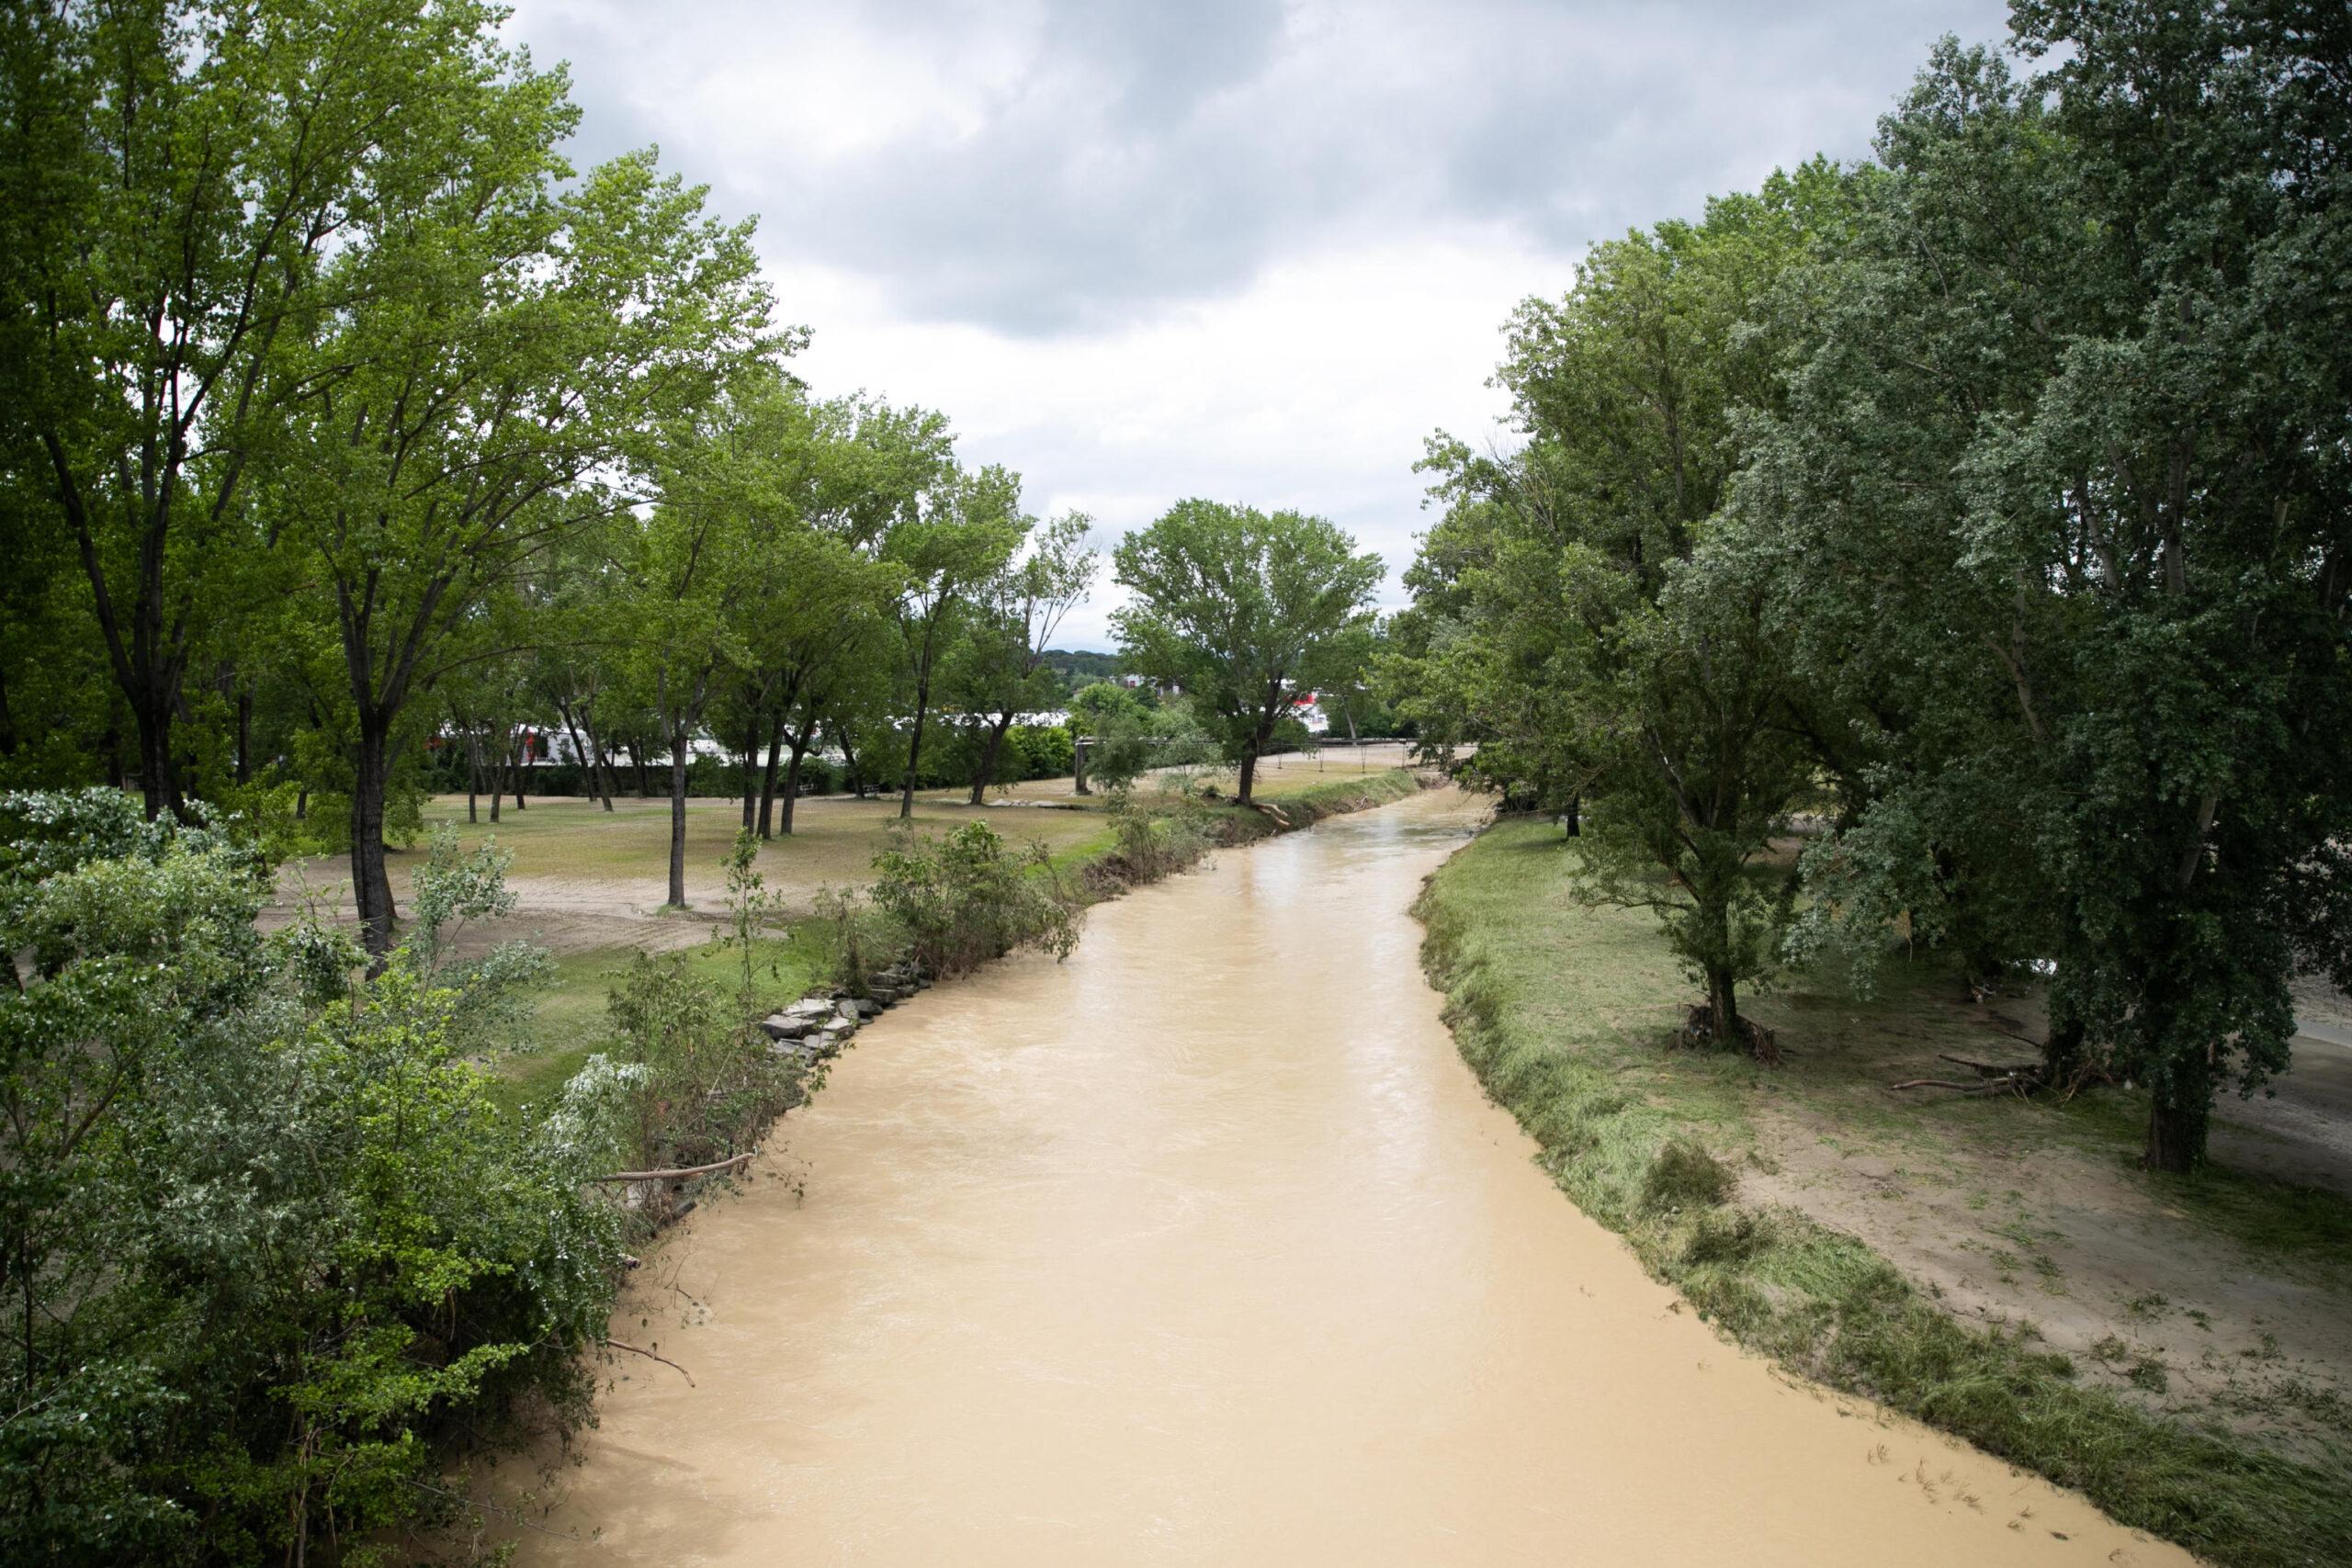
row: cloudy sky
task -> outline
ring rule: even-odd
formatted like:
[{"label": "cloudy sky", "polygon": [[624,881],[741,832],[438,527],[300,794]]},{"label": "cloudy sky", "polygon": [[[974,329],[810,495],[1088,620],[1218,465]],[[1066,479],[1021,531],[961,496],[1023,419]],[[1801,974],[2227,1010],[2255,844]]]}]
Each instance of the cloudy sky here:
[{"label": "cloudy sky", "polygon": [[[652,142],[729,217],[758,214],[760,246],[785,318],[815,331],[799,372],[822,394],[865,389],[946,412],[968,462],[1000,461],[1023,473],[1030,511],[1090,513],[1104,545],[1190,494],[1317,512],[1347,527],[1401,570],[1425,522],[1413,462],[1432,428],[1482,439],[1501,410],[1486,382],[1514,301],[1560,290],[1592,240],[1701,209],[1708,193],[1744,187],[1816,152],[1854,157],[1939,34],[1989,40],[2005,31],[2000,0],[1422,4],[1080,0],[770,5],[749,0],[522,0],[508,30],[541,62],[569,61],[584,118],[577,161]],[[1106,586],[1065,628],[1068,646],[1110,647]]]}]

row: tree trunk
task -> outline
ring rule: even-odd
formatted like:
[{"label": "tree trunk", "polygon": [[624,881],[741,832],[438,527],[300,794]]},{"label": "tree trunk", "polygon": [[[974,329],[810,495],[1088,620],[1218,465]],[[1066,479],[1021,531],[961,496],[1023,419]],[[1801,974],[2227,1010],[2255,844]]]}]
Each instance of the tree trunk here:
[{"label": "tree trunk", "polygon": [[518,727],[513,737],[513,748],[510,754],[512,770],[511,776],[515,809],[526,809],[525,791],[533,737],[527,728]]},{"label": "tree trunk", "polygon": [[[254,698],[251,690],[247,688],[239,692],[236,698],[236,747],[235,783],[242,786],[251,783],[253,773],[251,752]],[[0,714],[0,728],[5,728],[5,716]]]},{"label": "tree trunk", "polygon": [[170,705],[152,699],[132,704],[140,744],[141,782],[146,816],[153,820],[167,810],[178,815],[184,806],[170,754]]},{"label": "tree trunk", "polygon": [[469,728],[465,731],[468,754],[468,817],[469,825],[479,824],[478,800],[481,773],[479,739]]},{"label": "tree trunk", "polygon": [[779,761],[786,716],[786,709],[780,705],[775,711],[768,734],[759,796],[757,831],[760,838],[764,840],[773,837],[774,807],[778,777]]},{"label": "tree trunk", "polygon": [[2151,1085],[2151,1107],[2143,1164],[2148,1168],[2185,1174],[2204,1164],[2212,1089],[2211,1064],[2201,1055],[2172,1065],[2170,1073]]},{"label": "tree trunk", "polygon": [[783,783],[779,830],[786,837],[793,833],[795,810],[804,755],[818,733],[813,723],[793,739]]},{"label": "tree trunk", "polygon": [[783,719],[777,717],[776,726],[767,731],[767,759],[760,764],[760,838],[769,840],[776,836],[776,763],[783,756]]},{"label": "tree trunk", "polygon": [[2060,1019],[2053,1017],[2051,1021],[2046,1041],[2041,1049],[2044,1077],[2052,1085],[2067,1083],[2079,1069],[2085,1058],[2086,1031],[2080,1019]]},{"label": "tree trunk", "polygon": [[671,829],[668,870],[668,905],[681,909],[685,908],[684,871],[688,751],[686,726],[673,726],[671,773]]},{"label": "tree trunk", "polygon": [[588,747],[588,764],[595,773],[597,793],[604,810],[609,813],[614,810],[615,785],[609,750],[594,730],[592,707],[583,704],[580,713],[581,728]]},{"label": "tree trunk", "polygon": [[1073,735],[1073,767],[1074,795],[1085,796],[1091,794],[1086,775],[1086,762],[1089,737]]},{"label": "tree trunk", "polygon": [[1735,978],[1729,970],[1711,966],[1706,969],[1707,1004],[1713,1041],[1719,1045],[1744,1046],[1741,1023],[1736,1005]]},{"label": "tree trunk", "polygon": [[490,798],[490,819],[492,824],[500,823],[504,794],[503,774],[503,761],[493,765],[477,745],[478,766]]},{"label": "tree trunk", "polygon": [[625,749],[632,765],[637,799],[643,799],[649,796],[649,784],[646,768],[641,752],[635,741],[625,743]]},{"label": "tree trunk", "polygon": [[1566,808],[1564,825],[1566,837],[1574,838],[1580,836],[1580,795],[1572,794]]},{"label": "tree trunk", "polygon": [[1012,715],[1004,713],[993,725],[982,749],[971,788],[969,805],[976,807],[984,806],[986,788],[995,781],[995,770],[1005,736],[1009,728]]},{"label": "tree trunk", "polygon": [[851,790],[855,799],[863,800],[865,796],[865,782],[853,746],[849,730],[842,727],[837,735],[837,742],[842,750],[844,759],[844,783]]},{"label": "tree trunk", "polygon": [[351,859],[355,899],[362,943],[369,957],[370,975],[380,973],[396,942],[396,911],[390,885],[383,832],[390,763],[389,725],[364,712],[360,715],[356,773],[352,795]]},{"label": "tree trunk", "polygon": [[925,724],[927,702],[927,681],[919,685],[899,817],[902,821],[911,818],[921,748]]},{"label": "tree trunk", "polygon": [[573,746],[575,754],[582,777],[584,794],[592,800],[597,797],[598,792],[593,760],[583,743],[580,729],[575,722],[570,703],[558,703],[559,714]]},{"label": "tree trunk", "polygon": [[756,822],[760,792],[755,781],[760,753],[760,727],[756,712],[747,720],[746,743],[742,752],[742,793],[740,828],[745,831],[753,830]]},{"label": "tree trunk", "polygon": [[1237,800],[1239,805],[1247,806],[1251,803],[1255,772],[1259,755],[1258,743],[1253,739],[1246,749],[1239,768]]}]

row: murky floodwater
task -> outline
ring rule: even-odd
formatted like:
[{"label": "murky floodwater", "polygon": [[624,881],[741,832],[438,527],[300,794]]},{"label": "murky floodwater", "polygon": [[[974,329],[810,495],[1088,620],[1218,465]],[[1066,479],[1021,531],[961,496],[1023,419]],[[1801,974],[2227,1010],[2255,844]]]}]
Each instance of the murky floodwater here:
[{"label": "murky floodwater", "polygon": [[648,1284],[616,1324],[620,1338],[659,1341],[695,1379],[629,1357],[546,1527],[518,1540],[528,1563],[2153,1563],[2188,1559],[2104,1521],[2086,1504],[1915,1426],[1792,1385],[1714,1337],[1531,1165],[1532,1144],[1478,1092],[1417,968],[1419,929],[1406,913],[1419,881],[1468,831],[1473,810],[1447,791],[1224,856],[1216,866],[1097,909],[1068,964],[1020,960],[927,993],[868,1029],[772,1168],[806,1167],[805,1201],[775,1179],[695,1218],[649,1274],[674,1275],[678,1292]]}]

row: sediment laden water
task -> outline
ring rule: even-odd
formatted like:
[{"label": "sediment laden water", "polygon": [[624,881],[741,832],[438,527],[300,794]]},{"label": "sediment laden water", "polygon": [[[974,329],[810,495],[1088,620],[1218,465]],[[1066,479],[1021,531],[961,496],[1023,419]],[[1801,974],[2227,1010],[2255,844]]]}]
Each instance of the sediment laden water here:
[{"label": "sediment laden water", "polygon": [[1911,1564],[2187,1562],[2185,1555],[2108,1523],[2086,1504],[1927,1429],[1794,1384],[1715,1337],[1531,1164],[1532,1146],[1460,1062],[1418,967],[1417,886],[1473,827],[1476,808],[1446,791],[1222,856],[1216,865],[1097,909],[1069,963],[1020,959],[930,991],[869,1027],[750,1192],[705,1210],[672,1239],[616,1319],[616,1337],[659,1346],[694,1376],[627,1356],[558,1505],[516,1542],[526,1563],[1695,1563]]}]

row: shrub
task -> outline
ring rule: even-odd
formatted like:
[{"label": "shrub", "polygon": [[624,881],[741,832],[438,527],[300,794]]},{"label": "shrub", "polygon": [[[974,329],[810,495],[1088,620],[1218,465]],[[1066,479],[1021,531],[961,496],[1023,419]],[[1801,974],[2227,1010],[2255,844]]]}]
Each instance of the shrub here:
[{"label": "shrub", "polygon": [[1042,846],[1014,852],[984,823],[971,821],[942,839],[924,836],[882,852],[874,863],[880,874],[871,892],[872,902],[903,931],[913,957],[927,974],[955,975],[1024,946],[1039,947],[1066,957],[1078,941],[1077,907],[1064,893]]},{"label": "shrub", "polygon": [[[567,1139],[517,1136],[456,1048],[470,981],[407,952],[371,981],[347,935],[310,923],[263,940],[254,923],[268,888],[251,849],[200,824],[149,823],[118,792],[0,800],[14,840],[0,851],[0,941],[16,981],[0,997],[0,1246],[12,1269],[0,1325],[12,1350],[0,1373],[0,1534],[25,1561],[298,1562],[440,1506],[432,1482],[450,1444],[510,1440],[523,1413],[551,1414],[561,1429],[585,1417],[590,1380],[577,1353],[604,1332],[619,1246],[614,1212],[581,1187],[603,1156],[598,1085],[568,1102]],[[498,895],[494,866],[457,901]]]},{"label": "shrub", "polygon": [[1009,732],[1006,739],[1018,757],[1018,774],[1021,779],[1052,778],[1070,774],[1074,764],[1074,744],[1070,730],[1065,726],[1046,727],[1014,726]]},{"label": "shrub", "polygon": [[1196,862],[1208,851],[1210,841],[1204,809],[1188,796],[1170,794],[1150,807],[1137,802],[1129,789],[1120,788],[1112,793],[1109,813],[1117,844],[1116,858],[1128,881],[1141,883],[1158,880]]},{"label": "shrub", "polygon": [[631,1145],[622,1157],[639,1168],[683,1168],[709,1163],[757,1145],[774,1119],[811,1091],[806,1067],[797,1055],[775,1051],[760,1024],[763,962],[771,981],[777,972],[772,957],[763,960],[764,934],[780,918],[780,898],[766,891],[756,864],[758,841],[750,832],[740,832],[727,863],[729,923],[715,941],[736,956],[734,996],[691,972],[685,953],[637,954],[620,987],[609,994],[608,1013],[623,1063],[640,1069],[629,1090]]},{"label": "shrub", "polygon": [[839,889],[827,886],[820,887],[814,902],[816,919],[830,951],[830,970],[833,983],[851,996],[868,996],[875,970],[884,966],[872,926],[872,912],[863,907],[861,895],[857,889]]}]

